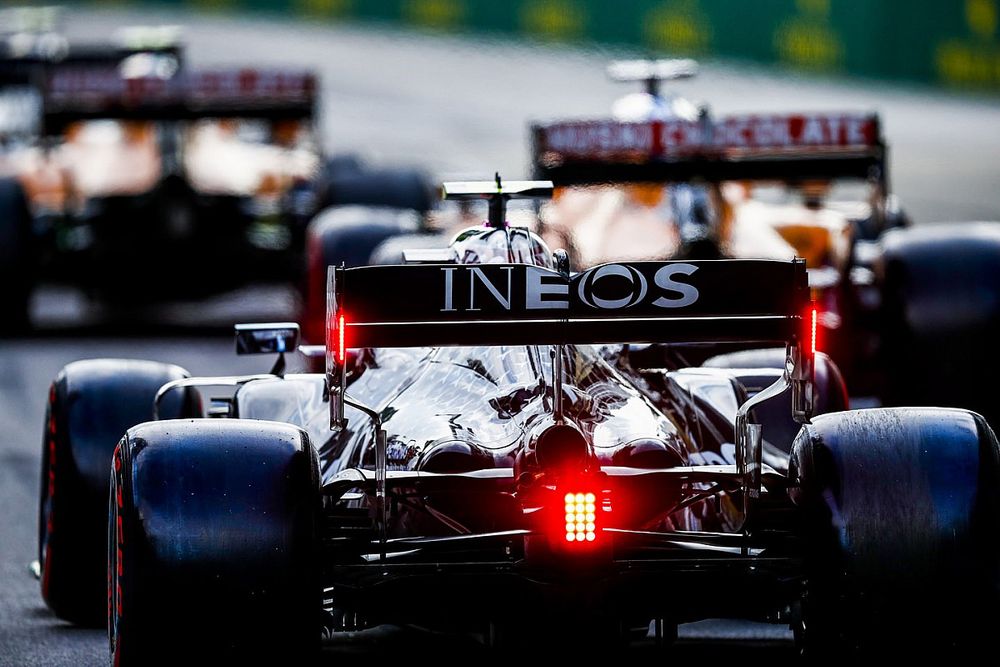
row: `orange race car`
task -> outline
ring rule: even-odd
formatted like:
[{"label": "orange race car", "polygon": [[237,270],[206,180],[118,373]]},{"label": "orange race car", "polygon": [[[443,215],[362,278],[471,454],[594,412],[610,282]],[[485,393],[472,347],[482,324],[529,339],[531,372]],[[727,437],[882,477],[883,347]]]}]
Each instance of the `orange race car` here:
[{"label": "orange race car", "polygon": [[[874,396],[886,403],[968,405],[986,413],[997,412],[990,397],[970,375],[970,369],[1000,370],[993,355],[984,354],[1000,332],[1000,223],[954,223],[912,226],[889,191],[887,150],[877,114],[855,112],[712,115],[707,108],[659,93],[659,80],[694,74],[691,61],[630,61],[612,65],[614,79],[646,82],[648,90],[619,100],[611,119],[557,121],[534,124],[532,155],[535,177],[553,180],[557,188],[556,200],[540,214],[541,234],[566,241],[575,251],[577,266],[584,267],[612,259],[806,258],[809,270],[820,344],[842,367],[853,395]],[[784,366],[783,351],[712,359],[714,365]]]},{"label": "orange race car", "polygon": [[9,46],[0,59],[0,120],[3,147],[0,154],[0,275],[8,289],[2,295],[5,328],[16,331],[29,325],[29,297],[39,281],[70,284],[128,312],[134,304],[201,297],[251,283],[300,283],[306,264],[306,231],[316,212],[331,205],[356,204],[426,210],[432,202],[421,175],[413,170],[367,170],[352,156],[323,157],[313,121],[318,97],[318,80],[310,70],[189,69],[180,46],[65,45],[58,49],[16,50]]}]

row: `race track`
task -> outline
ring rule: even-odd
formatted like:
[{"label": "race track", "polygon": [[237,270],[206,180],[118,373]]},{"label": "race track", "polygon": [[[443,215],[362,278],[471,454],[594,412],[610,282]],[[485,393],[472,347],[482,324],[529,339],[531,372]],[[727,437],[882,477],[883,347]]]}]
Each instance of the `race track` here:
[{"label": "race track", "polygon": [[[626,88],[606,81],[602,69],[609,54],[555,47],[535,47],[351,27],[327,27],[268,20],[208,18],[174,14],[140,14],[109,10],[70,12],[66,25],[71,36],[99,39],[123,24],[182,23],[193,64],[253,63],[310,65],[322,74],[324,100],[321,126],[328,151],[358,151],[379,162],[421,164],[440,176],[485,177],[499,169],[509,179],[526,173],[527,120],[566,115],[602,115]],[[104,356],[148,358],[178,363],[201,375],[267,370],[260,359],[236,358],[225,330],[234,320],[291,317],[291,291],[247,291],[208,303],[175,309],[159,322],[123,333],[100,325],[88,305],[72,292],[48,290],[37,299],[36,310],[49,326],[28,340],[0,340],[0,592],[0,665],[95,665],[107,663],[104,631],[73,628],[54,619],[44,607],[27,564],[35,558],[41,426],[48,383],[62,365],[75,359]],[[677,86],[686,95],[711,102],[718,111],[786,109],[879,110],[892,148],[892,182],[915,220],[1000,219],[1000,106],[993,100],[907,89],[874,83],[853,84],[771,76],[756,69],[708,66],[698,79]],[[739,624],[710,624],[686,627],[680,653],[699,660],[746,658],[749,649],[761,658],[780,659],[789,651],[788,634],[780,627]],[[387,631],[350,639],[329,649],[330,665],[348,653],[389,657],[412,643],[436,654],[448,640]],[[478,655],[475,646],[445,644],[456,661]]]}]

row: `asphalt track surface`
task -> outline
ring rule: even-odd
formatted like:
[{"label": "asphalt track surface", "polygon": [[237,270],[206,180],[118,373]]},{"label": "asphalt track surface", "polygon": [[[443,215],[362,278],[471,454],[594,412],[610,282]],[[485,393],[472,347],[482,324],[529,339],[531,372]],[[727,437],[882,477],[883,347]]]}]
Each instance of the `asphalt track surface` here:
[{"label": "asphalt track surface", "polygon": [[[72,37],[100,39],[121,25],[181,23],[192,64],[292,64],[314,66],[322,76],[324,95],[321,126],[327,151],[357,151],[381,163],[423,165],[440,176],[487,177],[498,169],[510,179],[526,174],[527,120],[569,115],[600,116],[626,88],[603,78],[608,52],[410,34],[382,29],[322,26],[270,20],[110,11],[70,12],[66,28]],[[263,371],[266,361],[235,357],[227,330],[235,320],[285,319],[295,313],[290,290],[247,290],[205,303],[185,305],[154,313],[152,320],[122,329],[103,324],[99,313],[71,290],[46,290],[36,298],[35,311],[44,326],[33,338],[0,341],[0,665],[76,666],[106,664],[107,649],[103,630],[76,628],[56,620],[45,608],[27,565],[35,558],[41,428],[48,383],[64,364],[77,359],[108,356],[169,361],[205,375]],[[717,111],[812,110],[879,110],[892,148],[892,182],[916,222],[1000,218],[1000,105],[997,100],[871,83],[853,83],[777,77],[753,68],[707,66],[700,77],[677,87],[691,98],[709,101]],[[677,658],[781,661],[790,652],[789,635],[781,626],[711,622],[683,627]],[[325,650],[328,664],[350,656],[383,659],[423,656],[466,661],[482,656],[479,648],[465,641],[402,630],[382,629],[347,638]]]}]

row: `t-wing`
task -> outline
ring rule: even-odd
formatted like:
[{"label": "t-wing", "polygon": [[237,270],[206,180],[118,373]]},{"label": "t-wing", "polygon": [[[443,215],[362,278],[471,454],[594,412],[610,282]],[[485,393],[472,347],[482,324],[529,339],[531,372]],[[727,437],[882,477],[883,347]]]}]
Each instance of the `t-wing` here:
[{"label": "t-wing", "polygon": [[645,81],[665,81],[692,78],[698,74],[698,62],[691,59],[660,59],[658,60],[622,60],[611,62],[607,68],[608,77],[615,81],[622,82]]},{"label": "t-wing", "polygon": [[488,224],[495,229],[506,227],[506,202],[512,199],[548,199],[552,197],[553,185],[552,181],[511,181],[503,182],[497,172],[494,182],[444,182],[442,189],[442,198],[446,200],[468,201],[473,200],[483,200],[488,202],[489,206]]}]

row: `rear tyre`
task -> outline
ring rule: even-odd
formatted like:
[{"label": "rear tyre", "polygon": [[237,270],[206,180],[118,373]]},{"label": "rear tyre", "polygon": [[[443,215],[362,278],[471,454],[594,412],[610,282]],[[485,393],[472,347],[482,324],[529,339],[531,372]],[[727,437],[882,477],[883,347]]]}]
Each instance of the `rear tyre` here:
[{"label": "rear tyre", "polygon": [[1,178],[0,183],[0,286],[0,314],[0,335],[16,335],[30,330],[30,297],[34,286],[36,265],[31,228],[31,219],[26,196],[19,182],[12,178]]},{"label": "rear tyre", "polygon": [[1000,587],[1000,547],[996,529],[1000,520],[1000,452],[995,434],[980,415],[963,410],[936,408],[897,408],[852,411],[821,416],[803,427],[794,444],[789,469],[792,499],[801,511],[808,583],[797,634],[803,655],[820,659],[882,652],[973,650],[977,643],[991,640],[997,616]]},{"label": "rear tyre", "polygon": [[399,168],[365,169],[351,156],[342,156],[329,161],[319,182],[317,200],[320,208],[353,205],[407,209],[424,213],[434,206],[434,190],[425,174],[415,169]]},{"label": "rear tyre", "polygon": [[1000,420],[1000,411],[993,393],[982,387],[1000,372],[1000,362],[994,351],[1000,336],[1000,223],[970,223],[965,224],[931,225],[888,232],[882,239],[883,252],[878,273],[882,295],[880,346],[885,382],[882,398],[885,405],[941,405],[967,408],[983,414],[991,424]]},{"label": "rear tyre", "polygon": [[[129,427],[152,418],[153,402],[159,388],[165,383],[188,376],[181,367],[145,361],[111,360],[85,360],[69,364],[59,373],[50,388],[43,438],[41,488],[39,507],[39,562],[41,566],[41,592],[46,603],[58,617],[80,624],[100,625],[106,617],[106,530],[108,495],[108,478],[114,447],[121,436]],[[177,408],[165,405],[167,411]]]},{"label": "rear tyre", "polygon": [[316,526],[320,503],[317,455],[303,430],[278,422],[194,419],[144,423],[130,430],[115,451],[108,535],[109,644],[113,665],[206,664],[307,664],[316,658],[321,634],[322,591],[318,573]]},{"label": "rear tyre", "polygon": [[319,214],[310,224],[307,233],[308,264],[303,288],[306,307],[302,318],[304,338],[313,343],[324,342],[327,268],[343,264],[348,267],[368,265],[374,249],[389,238],[415,231],[420,227],[420,217],[412,211],[389,208],[376,208],[361,206],[346,206],[327,209]]},{"label": "rear tyre", "polygon": [[359,155],[352,153],[341,153],[326,158],[317,181],[322,184],[347,176],[361,173],[365,169],[363,161]]}]

